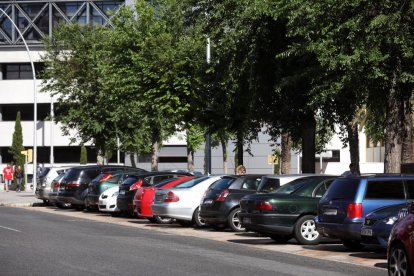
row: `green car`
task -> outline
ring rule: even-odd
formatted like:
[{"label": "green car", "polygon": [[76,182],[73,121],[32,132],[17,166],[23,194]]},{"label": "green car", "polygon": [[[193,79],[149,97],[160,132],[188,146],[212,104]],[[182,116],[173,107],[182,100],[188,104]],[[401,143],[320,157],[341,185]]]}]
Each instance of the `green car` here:
[{"label": "green car", "polygon": [[253,194],[243,197],[240,202],[241,210],[239,214],[242,224],[247,230],[257,232],[270,237],[277,242],[286,242],[293,237],[301,244],[308,245],[319,243],[320,236],[315,227],[314,217],[316,216],[318,202],[336,177],[324,175],[315,175],[294,180],[269,193]]}]

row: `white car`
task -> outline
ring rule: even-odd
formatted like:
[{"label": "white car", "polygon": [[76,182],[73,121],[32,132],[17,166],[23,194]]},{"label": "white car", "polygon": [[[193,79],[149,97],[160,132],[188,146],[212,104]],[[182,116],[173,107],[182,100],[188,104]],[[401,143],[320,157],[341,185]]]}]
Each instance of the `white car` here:
[{"label": "white car", "polygon": [[119,194],[119,187],[117,186],[109,189],[103,192],[99,197],[98,205],[99,211],[104,212],[119,213],[120,211],[117,206],[117,198]]},{"label": "white car", "polygon": [[187,226],[191,225],[194,223],[199,227],[204,226],[204,223],[199,216],[199,206],[202,198],[206,190],[215,182],[221,178],[221,176],[206,176],[187,181],[172,188],[168,189],[161,189],[156,191],[152,208],[153,214],[157,216],[174,218],[179,224]]}]

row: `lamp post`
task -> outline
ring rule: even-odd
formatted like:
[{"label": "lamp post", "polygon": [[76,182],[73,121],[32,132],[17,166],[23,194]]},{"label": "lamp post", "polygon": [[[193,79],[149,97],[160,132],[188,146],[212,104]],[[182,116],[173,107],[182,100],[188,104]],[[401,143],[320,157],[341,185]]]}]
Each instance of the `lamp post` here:
[{"label": "lamp post", "polygon": [[[211,164],[211,134],[209,129],[206,134],[206,139],[205,137],[206,143],[206,171],[208,175],[210,175],[212,171]],[[207,64],[210,64],[210,58],[211,60],[210,51],[210,39],[211,38],[207,37],[206,54],[206,60]]]},{"label": "lamp post", "polygon": [[33,188],[33,192],[34,194],[36,190],[37,180],[36,182],[37,174],[36,168],[37,166],[37,132],[36,134],[37,126],[37,100],[36,81],[35,70],[34,63],[33,63],[30,51],[25,39],[24,38],[18,27],[14,22],[10,16],[2,9],[0,7],[0,12],[6,17],[10,20],[11,23],[15,28],[22,40],[24,44],[29,57],[29,60],[31,65],[33,77],[33,85],[34,107],[34,118],[33,129],[34,127],[33,134]]}]

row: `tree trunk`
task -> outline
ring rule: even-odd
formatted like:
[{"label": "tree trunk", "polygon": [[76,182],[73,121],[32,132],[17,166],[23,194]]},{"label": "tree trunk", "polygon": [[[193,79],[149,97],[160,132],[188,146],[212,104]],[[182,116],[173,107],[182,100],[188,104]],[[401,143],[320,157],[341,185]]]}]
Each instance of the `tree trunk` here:
[{"label": "tree trunk", "polygon": [[187,145],[187,169],[190,171],[194,171],[194,153]]},{"label": "tree trunk", "polygon": [[237,134],[237,139],[236,143],[237,151],[237,166],[239,165],[243,165],[243,156],[244,152],[243,145],[243,136],[241,131],[239,130]]},{"label": "tree trunk", "polygon": [[359,141],[358,126],[357,124],[353,125],[349,124],[347,127],[350,156],[351,163],[355,163],[357,167],[357,171],[360,172],[359,161]]},{"label": "tree trunk", "polygon": [[154,142],[151,147],[151,171],[158,171],[158,142]]},{"label": "tree trunk", "polygon": [[405,121],[403,108],[404,106],[404,101],[401,96],[401,92],[398,83],[399,75],[400,77],[401,63],[398,58],[397,63],[392,79],[392,84],[390,94],[388,101],[385,122],[385,149],[384,172],[387,173],[400,173],[401,169],[402,151],[402,145],[404,138],[405,126],[404,128]]},{"label": "tree trunk", "polygon": [[292,141],[290,137],[289,133],[282,133],[281,140],[281,174],[288,174],[290,173],[291,161],[291,155]]},{"label": "tree trunk", "polygon": [[302,139],[302,173],[315,173],[315,158],[316,146],[315,142],[316,126],[316,121],[313,113],[308,113],[303,122]]},{"label": "tree trunk", "polygon": [[412,116],[411,111],[412,113],[411,102],[411,93],[412,95],[411,89],[409,92],[405,90],[404,99],[404,136],[402,148],[402,163],[412,163],[413,159],[412,144]]},{"label": "tree trunk", "polygon": [[131,152],[130,151],[130,156],[129,154],[130,158],[131,166],[134,167],[138,167],[136,166],[135,157],[135,153]]},{"label": "tree trunk", "polygon": [[227,174],[228,169],[228,165],[227,161],[228,157],[227,150],[227,141],[225,139],[221,138],[220,139],[221,144],[222,148],[223,160],[223,173],[226,174]]}]

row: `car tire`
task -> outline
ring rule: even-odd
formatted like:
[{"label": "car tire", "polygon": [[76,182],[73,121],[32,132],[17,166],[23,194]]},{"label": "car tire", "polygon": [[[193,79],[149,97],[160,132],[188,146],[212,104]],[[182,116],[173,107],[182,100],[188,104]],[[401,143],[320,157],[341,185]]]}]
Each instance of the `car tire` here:
[{"label": "car tire", "polygon": [[159,224],[169,224],[173,223],[174,219],[172,218],[158,216],[154,216],[155,222]]},{"label": "car tire", "polygon": [[295,239],[300,243],[298,244],[307,245],[315,245],[319,243],[320,238],[320,234],[316,231],[316,226],[313,215],[307,215],[300,217],[297,221],[294,228],[294,235]]},{"label": "car tire", "polygon": [[195,224],[195,225],[197,228],[201,228],[206,226],[206,222],[200,217],[200,211],[198,206],[194,212],[193,216],[193,220]]},{"label": "car tire", "polygon": [[350,250],[354,251],[356,250],[360,250],[365,247],[363,245],[358,241],[357,240],[343,239],[342,242],[343,246]]},{"label": "car tire", "polygon": [[388,275],[392,276],[395,275],[412,275],[409,263],[407,254],[402,244],[396,243],[398,244],[393,244],[390,249],[390,253],[388,257]]},{"label": "car tire", "polygon": [[244,232],[247,230],[243,227],[242,227],[240,219],[238,215],[241,211],[241,209],[239,208],[235,208],[237,209],[232,210],[229,215],[228,218],[228,224],[231,229],[236,232]]},{"label": "car tire", "polygon": [[269,236],[274,242],[279,243],[286,243],[293,237],[290,235],[271,235]]},{"label": "car tire", "polygon": [[176,222],[180,225],[184,227],[188,227],[192,225],[193,223],[192,221],[180,220],[176,220]]}]

